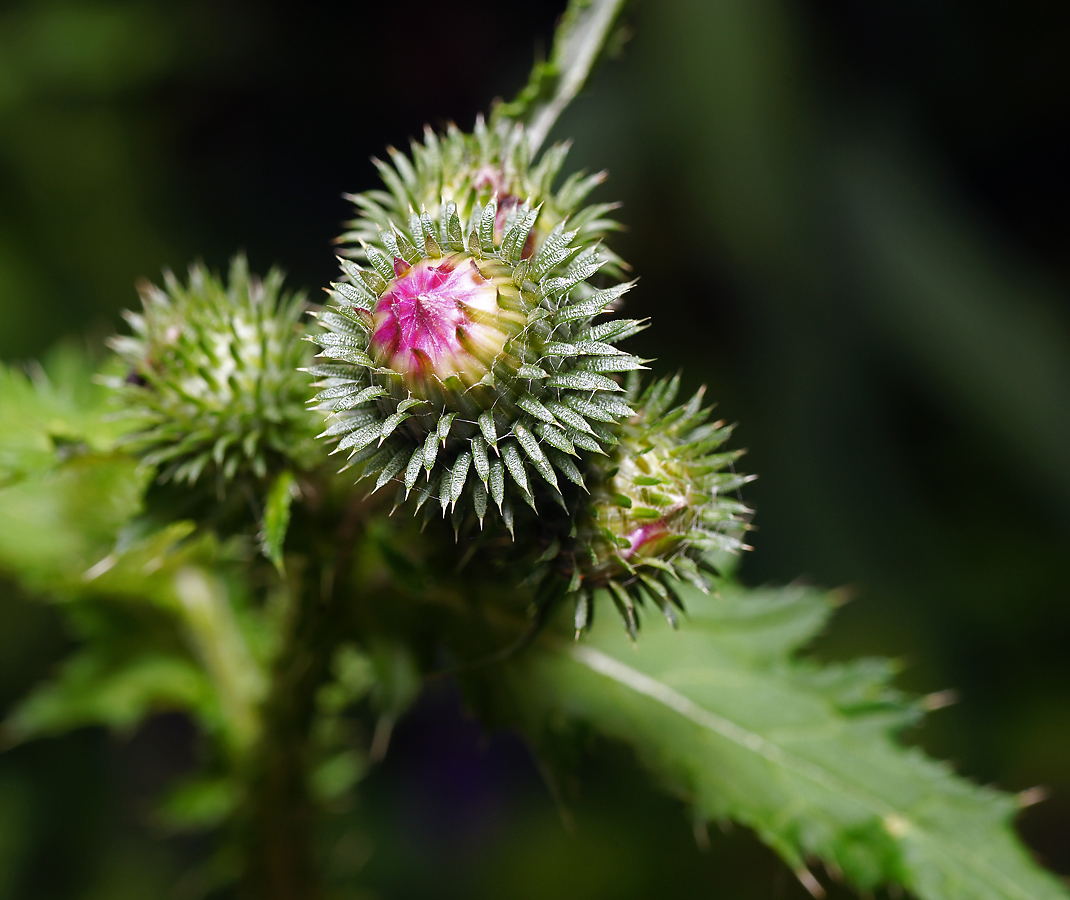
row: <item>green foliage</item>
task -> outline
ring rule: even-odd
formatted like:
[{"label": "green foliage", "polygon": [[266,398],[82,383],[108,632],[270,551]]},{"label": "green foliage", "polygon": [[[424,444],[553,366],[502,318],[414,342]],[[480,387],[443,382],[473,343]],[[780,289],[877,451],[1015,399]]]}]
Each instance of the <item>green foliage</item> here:
[{"label": "green foliage", "polygon": [[96,385],[87,360],[65,350],[29,377],[0,368],[0,454],[6,479],[0,483],[0,569],[33,590],[64,600],[67,618],[83,645],[61,668],[55,679],[35,691],[3,725],[7,741],[20,741],[96,722],[128,730],[155,710],[187,709],[229,746],[247,745],[255,736],[255,707],[263,682],[234,611],[241,582],[225,574],[231,554],[210,537],[189,541],[193,525],[179,523],[146,535],[137,521],[153,471],[114,448],[123,428],[105,414],[110,410],[107,389]]},{"label": "green foliage", "polygon": [[[50,736],[84,726],[101,724],[127,732],[139,724],[150,713],[168,710],[196,710],[204,706],[210,689],[203,672],[191,659],[123,646],[122,636],[102,628],[85,632],[84,638],[92,642],[90,648],[69,658],[54,678],[29,696],[5,724],[4,734],[8,740],[18,742],[33,738]],[[134,633],[140,638],[140,629]]]},{"label": "green foliage", "polygon": [[0,486],[6,486],[32,474],[45,471],[76,455],[109,450],[125,426],[106,417],[108,391],[94,382],[94,370],[86,356],[69,345],[62,345],[51,352],[43,364],[31,363],[25,372],[0,364]]},{"label": "green foliage", "polygon": [[53,680],[38,688],[10,717],[4,728],[9,739],[19,741],[93,723],[129,730],[155,711],[179,709],[189,712],[230,751],[241,751],[255,739],[258,727],[256,707],[263,692],[264,677],[251,647],[256,641],[240,619],[242,584],[228,564],[227,551],[210,538],[190,540],[191,524],[178,523],[144,539],[132,539],[65,583],[53,586],[67,596],[66,614],[82,644]]},{"label": "green foliage", "polygon": [[633,746],[639,759],[666,788],[689,801],[702,819],[733,819],[750,826],[812,885],[805,860],[817,856],[863,890],[899,883],[925,900],[1033,900],[1068,896],[1055,879],[1039,870],[1015,839],[1008,823],[1017,808],[1014,798],[961,781],[948,768],[896,743],[892,735],[917,719],[920,710],[888,686],[889,667],[875,660],[823,667],[791,656],[823,626],[835,602],[831,596],[805,588],[753,591],[727,585],[716,598],[685,587],[690,620],[678,632],[654,618],[636,650],[609,623],[597,622],[589,637],[577,643],[546,639],[489,677],[469,679],[479,703],[526,733],[553,758],[571,744],[577,723]]},{"label": "green foliage", "polygon": [[122,430],[118,423],[107,421],[107,391],[93,383],[93,370],[82,356],[67,348],[56,351],[44,366],[31,365],[29,376],[0,365],[0,568],[15,574],[34,590],[65,590],[78,583],[84,573],[111,549],[121,526],[141,508],[143,490],[151,474],[139,468],[136,461],[111,449]]}]

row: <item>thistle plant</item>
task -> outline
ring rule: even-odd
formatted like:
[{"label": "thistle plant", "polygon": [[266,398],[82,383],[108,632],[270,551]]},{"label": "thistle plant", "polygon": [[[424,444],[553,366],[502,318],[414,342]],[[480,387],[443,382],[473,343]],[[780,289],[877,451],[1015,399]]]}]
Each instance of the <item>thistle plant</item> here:
[{"label": "thistle plant", "polygon": [[552,125],[613,40],[622,0],[572,0],[557,32],[553,51],[514,102],[500,105],[468,135],[452,126],[377,164],[385,188],[351,196],[358,212],[340,241],[340,274],[322,308],[284,291],[278,269],[259,280],[237,256],[225,281],[196,264],[185,283],[167,273],[162,289],[147,285],[98,380],[77,361],[31,379],[0,369],[0,571],[61,604],[81,640],[69,661],[4,723],[4,738],[16,744],[95,722],[125,730],[160,710],[181,710],[200,728],[204,764],[161,800],[160,816],[173,827],[214,834],[218,846],[194,881],[206,894],[285,900],[351,895],[357,888],[319,843],[365,773],[389,752],[390,729],[429,681],[454,676],[472,713],[522,734],[551,778],[568,772],[593,732],[630,744],[653,779],[689,806],[696,822],[735,818],[773,848],[815,897],[824,890],[811,867],[817,859],[859,891],[903,887],[924,900],[1056,900],[1066,889],[1029,859],[1009,825],[1025,800],[974,786],[897,742],[894,733],[919,720],[924,705],[889,686],[892,666],[874,660],[827,667],[796,655],[831,615],[836,595],[799,587],[747,590],[731,576],[752,517],[730,425],[714,420],[701,390],[678,404],[679,380],[642,374],[660,365],[619,346],[652,323],[621,315],[630,289],[623,262],[604,245],[615,229],[609,201],[584,205],[603,175],[562,175],[567,144],[538,153]]}]

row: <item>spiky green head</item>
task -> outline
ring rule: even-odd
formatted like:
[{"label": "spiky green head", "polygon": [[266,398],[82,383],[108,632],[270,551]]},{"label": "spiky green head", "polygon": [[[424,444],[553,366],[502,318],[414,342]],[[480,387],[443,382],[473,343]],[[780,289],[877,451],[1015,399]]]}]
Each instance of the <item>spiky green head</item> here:
[{"label": "spiky green head", "polygon": [[161,479],[194,483],[206,472],[228,481],[243,471],[261,479],[285,462],[316,456],[311,440],[318,429],[306,406],[307,380],[296,370],[310,358],[299,321],[306,306],[302,294],[282,293],[283,273],[273,269],[264,280],[250,274],[244,256],[233,258],[226,283],[198,263],[190,266],[188,284],[183,284],[170,272],[165,272],[163,289],[146,282],[139,286],[143,310],[124,314],[134,334],[113,337],[109,343],[128,367],[128,377],[113,384],[135,427],[129,439],[148,464],[161,467]]},{"label": "spiky green head", "polygon": [[[540,215],[520,250],[520,258],[529,258],[555,227],[567,221],[579,247],[591,246],[620,226],[607,216],[618,205],[610,202],[583,206],[588,194],[605,179],[605,173],[573,173],[556,189],[554,183],[568,154],[569,144],[554,144],[533,164],[524,127],[501,117],[488,126],[480,116],[472,134],[465,134],[451,124],[443,135],[426,128],[423,142],[411,141],[411,157],[391,147],[388,161],[374,160],[387,189],[346,196],[356,205],[357,215],[340,238],[342,255],[366,262],[361,244],[378,244],[380,233],[396,228],[414,242],[419,242],[420,214],[426,212],[434,222],[440,221],[449,202],[463,224],[495,198],[494,239],[500,242],[517,217],[520,207],[540,208]],[[619,258],[606,249],[601,250],[605,271],[619,277],[624,267]]]},{"label": "spiky green head", "polygon": [[407,235],[395,227],[364,248],[369,267],[341,260],[347,280],[332,285],[333,305],[318,314],[325,331],[313,338],[326,361],[309,369],[319,380],[315,403],[334,417],[326,432],[377,489],[396,481],[401,501],[415,492],[417,509],[431,500],[459,526],[469,509],[482,522],[491,503],[511,529],[516,500],[536,508],[539,496],[563,504],[563,484],[584,484],[577,458],[582,451],[600,454],[615,441],[611,425],[632,414],[614,374],[642,368],[642,361],[617,349],[614,344],[644,327],[638,320],[595,321],[631,287],[627,283],[596,291],[586,282],[604,265],[597,248],[580,245],[577,234],[558,224],[529,253],[526,249],[541,212],[523,203],[510,212],[504,234],[497,231],[498,206],[494,199],[477,206],[464,226],[454,201],[446,201],[437,220],[425,212]]},{"label": "spiky green head", "polygon": [[575,568],[572,586],[577,598],[577,630],[588,624],[590,592],[607,588],[631,633],[637,626],[635,607],[650,598],[675,625],[674,604],[679,605],[674,589],[681,579],[708,589],[700,569],[708,567],[705,556],[714,551],[735,553],[746,547],[742,541],[749,511],[737,496],[739,488],[753,477],[736,473],[732,466],[742,451],[719,452],[733,429],[721,422],[708,422],[712,409],[702,407],[703,391],[697,392],[686,404],[672,407],[679,385],[678,378],[652,383],[645,391],[631,390],[629,400],[637,411],[619,427],[619,441],[606,459],[592,459],[589,467],[590,501],[576,523],[577,539],[569,543]]}]

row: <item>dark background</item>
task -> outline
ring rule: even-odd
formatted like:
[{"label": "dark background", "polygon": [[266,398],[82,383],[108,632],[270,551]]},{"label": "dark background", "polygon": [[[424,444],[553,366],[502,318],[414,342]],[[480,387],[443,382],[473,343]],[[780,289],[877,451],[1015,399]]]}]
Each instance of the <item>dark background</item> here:
[{"label": "dark background", "polygon": [[[1070,6],[1035,0],[981,4],[957,0],[646,0],[630,17],[634,36],[622,60],[606,66],[554,132],[576,138],[570,164],[612,171],[598,199],[621,199],[628,230],[615,245],[641,277],[629,310],[656,322],[634,345],[665,373],[683,365],[690,386],[707,383],[761,478],[749,492],[759,527],[741,573],[749,583],[798,579],[849,588],[854,596],[813,651],[826,658],[886,653],[904,661],[900,685],[922,693],[954,687],[962,699],[909,737],[975,780],[1015,791],[1046,784],[1052,798],[1020,816],[1020,831],[1049,866],[1070,875],[1070,235],[1065,124],[1070,103]],[[134,280],[200,257],[216,268],[242,247],[257,270],[279,261],[295,283],[317,292],[335,273],[330,241],[349,212],[339,193],[373,186],[372,154],[449,118],[468,129],[477,111],[520,88],[537,47],[547,48],[562,2],[333,3],[10,1],[0,3],[0,357],[12,362],[42,354],[60,338],[99,346],[135,299]],[[370,897],[790,897],[802,893],[790,874],[746,833],[712,831],[710,850],[697,850],[686,809],[657,795],[619,747],[587,760],[570,836],[522,747],[505,737],[482,738],[447,688],[428,696],[400,729],[389,760],[363,784],[352,822],[328,850]],[[182,719],[165,717],[121,740],[89,730],[0,755],[0,899],[191,897],[204,847],[152,825],[152,797],[191,762],[191,734]],[[0,705],[6,707],[48,672],[69,645],[57,614],[0,584]]]}]

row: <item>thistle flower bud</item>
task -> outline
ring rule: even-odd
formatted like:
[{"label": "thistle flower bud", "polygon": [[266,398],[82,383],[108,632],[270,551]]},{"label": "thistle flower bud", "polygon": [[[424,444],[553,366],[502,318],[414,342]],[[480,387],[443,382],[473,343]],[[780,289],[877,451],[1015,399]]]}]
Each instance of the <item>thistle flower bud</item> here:
[{"label": "thistle flower bud", "polygon": [[313,337],[327,362],[309,367],[320,389],[313,402],[334,416],[323,436],[335,438],[364,478],[376,477],[374,490],[397,481],[400,503],[415,490],[417,510],[430,500],[452,513],[456,528],[470,509],[482,524],[491,501],[511,530],[515,499],[534,507],[540,494],[563,505],[562,489],[569,483],[584,486],[577,458],[582,450],[600,454],[615,441],[609,426],[632,413],[621,398],[624,388],[610,374],[643,368],[642,361],[617,349],[615,343],[645,327],[636,319],[593,323],[632,286],[625,283],[597,291],[586,282],[605,264],[596,247],[584,247],[560,222],[527,253],[541,211],[523,203],[517,206],[503,235],[497,236],[498,202],[492,197],[484,207],[477,202],[464,228],[456,203],[447,199],[437,220],[424,212],[405,233],[394,223],[363,249],[368,268],[340,259],[347,280],[332,285],[333,304],[318,314],[325,331]]},{"label": "thistle flower bud", "polygon": [[[367,262],[361,244],[377,244],[379,232],[399,228],[411,239],[418,239],[418,228],[410,223],[424,210],[435,222],[441,219],[445,203],[451,203],[461,222],[467,222],[477,207],[484,209],[493,197],[497,203],[492,235],[498,244],[517,219],[521,207],[540,208],[540,216],[520,249],[519,258],[530,259],[536,248],[559,225],[567,220],[577,246],[589,247],[620,227],[607,215],[619,205],[613,202],[582,206],[589,193],[606,178],[605,173],[573,173],[555,191],[554,184],[569,150],[569,143],[552,145],[533,165],[524,127],[505,118],[493,118],[488,126],[480,116],[472,134],[464,134],[452,123],[443,135],[425,127],[424,142],[411,141],[411,157],[393,148],[388,148],[389,161],[374,160],[388,190],[346,196],[356,205],[358,216],[346,225],[348,229],[339,239],[343,256]],[[619,257],[604,248],[601,252],[605,272],[620,278],[625,267]]]},{"label": "thistle flower bud", "polygon": [[128,376],[112,383],[136,427],[128,439],[149,465],[162,466],[161,479],[195,483],[207,470],[228,481],[244,470],[261,479],[281,464],[315,457],[316,420],[305,407],[306,381],[296,370],[310,355],[301,339],[300,319],[305,307],[303,294],[281,293],[283,274],[273,269],[264,280],[250,274],[244,256],[233,258],[227,284],[198,264],[191,265],[186,286],[167,270],[163,290],[145,281],[139,288],[144,310],[124,313],[134,335],[113,337],[109,343],[128,367]]},{"label": "thistle flower bud", "polygon": [[570,579],[569,592],[575,596],[577,633],[589,624],[592,592],[604,589],[610,594],[633,638],[638,625],[636,608],[650,598],[675,628],[677,609],[683,608],[676,588],[684,580],[708,592],[703,570],[712,571],[706,555],[715,551],[735,553],[747,547],[741,540],[750,512],[734,494],[754,477],[735,473],[731,467],[742,451],[717,452],[733,430],[722,422],[707,423],[711,409],[702,407],[703,391],[697,392],[686,404],[671,408],[679,387],[679,377],[653,383],[640,394],[635,383],[629,397],[637,412],[620,426],[619,441],[606,458],[590,460],[591,497],[586,512],[577,518],[575,538],[562,542],[560,558],[546,563],[558,579],[565,568]]}]

